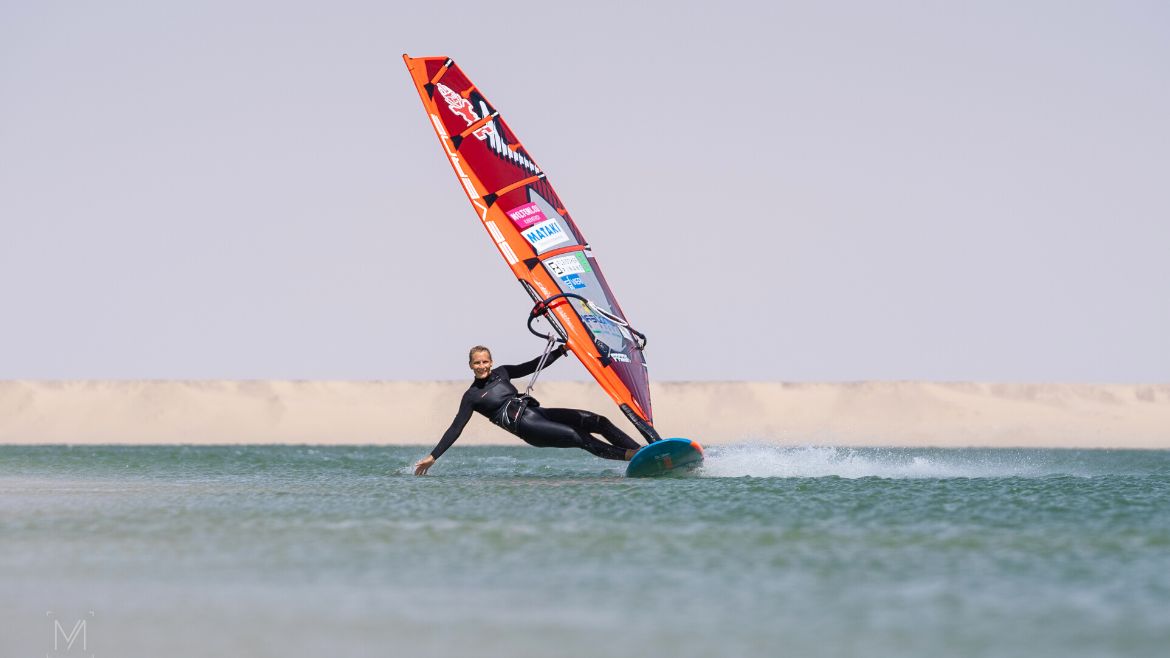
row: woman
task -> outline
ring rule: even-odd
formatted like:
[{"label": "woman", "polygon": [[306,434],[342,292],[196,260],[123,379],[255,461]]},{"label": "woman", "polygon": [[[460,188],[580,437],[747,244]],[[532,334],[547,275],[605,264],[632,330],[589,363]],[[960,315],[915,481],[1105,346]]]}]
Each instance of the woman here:
[{"label": "woman", "polygon": [[[462,397],[458,412],[438,444],[428,456],[415,464],[415,475],[424,475],[434,463],[457,439],[474,411],[481,413],[494,423],[532,445],[539,447],[578,447],[602,458],[628,461],[641,446],[604,417],[585,410],[549,408],[540,407],[534,399],[522,397],[509,380],[532,374],[538,367],[540,357],[519,365],[507,365],[494,368],[490,350],[483,346],[474,346],[469,353],[469,364],[475,378]],[[567,353],[563,345],[550,353],[546,366]],[[591,434],[597,432],[607,439],[609,444],[598,439]]]}]

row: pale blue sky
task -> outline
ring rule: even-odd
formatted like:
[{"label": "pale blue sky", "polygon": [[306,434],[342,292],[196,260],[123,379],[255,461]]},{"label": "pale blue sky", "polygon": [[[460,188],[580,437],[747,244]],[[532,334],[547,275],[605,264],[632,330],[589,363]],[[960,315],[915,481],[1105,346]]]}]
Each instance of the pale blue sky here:
[{"label": "pale blue sky", "polygon": [[[648,356],[654,379],[852,380],[877,379],[1128,382],[1170,382],[1170,6],[1162,2],[1001,2],[633,3],[435,2],[422,9],[382,2],[4,2],[0,13],[0,378],[212,378],[445,379],[466,377],[465,349],[476,342],[493,345],[499,361],[525,360],[542,347],[523,327],[529,303],[477,222],[437,144],[399,55],[451,55],[496,104],[553,182],[584,232],[632,322],[650,337]],[[551,369],[549,379],[585,376],[577,364]]]}]

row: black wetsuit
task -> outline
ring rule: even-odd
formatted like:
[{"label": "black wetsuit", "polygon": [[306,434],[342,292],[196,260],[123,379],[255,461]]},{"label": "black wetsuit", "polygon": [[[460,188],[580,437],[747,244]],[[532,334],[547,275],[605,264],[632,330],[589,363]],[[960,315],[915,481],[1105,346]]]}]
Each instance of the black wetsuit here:
[{"label": "black wetsuit", "polygon": [[[610,422],[607,418],[585,410],[540,407],[538,402],[530,398],[526,405],[521,404],[521,395],[509,380],[532,374],[540,362],[539,357],[523,364],[501,366],[493,369],[485,379],[475,379],[462,397],[456,416],[431,454],[437,460],[458,438],[474,411],[488,417],[493,423],[514,434],[531,445],[541,447],[581,448],[597,456],[608,459],[624,460],[627,449],[636,450],[642,446]],[[546,365],[550,364],[565,353],[563,348],[551,352]],[[599,440],[591,434],[598,433],[605,437],[610,443]]]}]

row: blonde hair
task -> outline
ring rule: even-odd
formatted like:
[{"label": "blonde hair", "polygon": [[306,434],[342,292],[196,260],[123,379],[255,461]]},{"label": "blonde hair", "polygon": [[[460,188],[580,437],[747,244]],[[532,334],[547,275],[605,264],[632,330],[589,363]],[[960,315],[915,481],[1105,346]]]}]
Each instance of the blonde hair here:
[{"label": "blonde hair", "polygon": [[476,345],[469,350],[469,364],[474,360],[474,354],[478,352],[486,352],[488,355],[490,361],[492,357],[490,349],[488,347],[481,345]]}]

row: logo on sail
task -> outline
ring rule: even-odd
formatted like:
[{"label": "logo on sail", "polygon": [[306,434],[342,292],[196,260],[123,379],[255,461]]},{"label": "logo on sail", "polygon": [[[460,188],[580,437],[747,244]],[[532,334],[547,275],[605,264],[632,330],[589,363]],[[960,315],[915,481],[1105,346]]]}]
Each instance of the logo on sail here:
[{"label": "logo on sail", "polygon": [[566,288],[575,290],[587,288],[587,286],[581,275],[592,271],[584,257],[578,253],[572,253],[566,255],[548,259],[544,262],[547,268],[563,282]]},{"label": "logo on sail", "polygon": [[535,203],[530,202],[507,211],[506,213],[519,230],[524,230],[529,228],[548,219],[539,206]]},{"label": "logo on sail", "polygon": [[552,219],[542,222],[522,231],[523,235],[538,253],[558,244],[569,242],[569,238],[556,220]]},{"label": "logo on sail", "polygon": [[[445,100],[449,109],[464,120],[468,126],[480,120],[480,116],[476,112],[472,103],[442,83],[437,83],[436,88]],[[494,125],[490,122],[472,133],[478,140],[484,140],[495,133]]]}]

